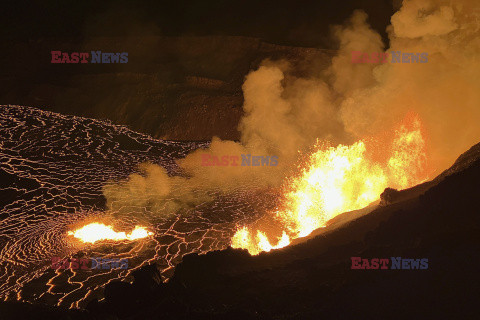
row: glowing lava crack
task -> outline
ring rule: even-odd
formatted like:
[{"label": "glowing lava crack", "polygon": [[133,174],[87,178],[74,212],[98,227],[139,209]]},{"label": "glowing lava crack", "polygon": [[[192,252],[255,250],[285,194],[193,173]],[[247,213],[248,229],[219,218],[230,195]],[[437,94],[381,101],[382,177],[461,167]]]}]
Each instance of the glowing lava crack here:
[{"label": "glowing lava crack", "polygon": [[94,243],[98,241],[105,240],[129,240],[131,241],[141,239],[153,235],[153,233],[148,231],[144,227],[136,226],[134,230],[131,233],[127,234],[124,232],[118,232],[114,231],[112,227],[104,224],[98,223],[92,223],[85,226],[74,231],[69,231],[67,235],[72,235],[77,238],[86,243]]}]

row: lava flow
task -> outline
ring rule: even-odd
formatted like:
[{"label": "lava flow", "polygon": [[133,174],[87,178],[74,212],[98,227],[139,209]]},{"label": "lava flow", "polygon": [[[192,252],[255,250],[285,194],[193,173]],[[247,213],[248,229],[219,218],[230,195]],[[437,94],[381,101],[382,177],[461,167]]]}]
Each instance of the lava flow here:
[{"label": "lava flow", "polygon": [[255,255],[261,252],[284,247],[290,244],[291,239],[307,236],[314,230],[325,226],[327,221],[342,213],[363,208],[378,199],[380,195],[386,187],[404,189],[426,180],[426,165],[425,144],[418,116],[409,115],[396,132],[388,150],[389,158],[378,161],[374,161],[375,148],[369,148],[371,141],[358,141],[349,146],[339,145],[335,147],[330,146],[326,143],[317,143],[315,150],[310,156],[299,175],[288,180],[285,186],[282,209],[276,211],[272,213],[274,219],[282,226],[282,235],[276,245],[272,245],[268,239],[266,232],[255,228],[242,227],[237,230],[231,241],[232,247],[248,249],[251,255]]},{"label": "lava flow", "polygon": [[85,226],[74,231],[69,231],[68,234],[73,236],[86,243],[95,243],[96,241],[107,240],[131,240],[129,241],[145,238],[154,234],[143,227],[137,226],[128,235],[124,232],[118,232],[114,231],[112,227],[104,224],[98,223],[92,223]]}]

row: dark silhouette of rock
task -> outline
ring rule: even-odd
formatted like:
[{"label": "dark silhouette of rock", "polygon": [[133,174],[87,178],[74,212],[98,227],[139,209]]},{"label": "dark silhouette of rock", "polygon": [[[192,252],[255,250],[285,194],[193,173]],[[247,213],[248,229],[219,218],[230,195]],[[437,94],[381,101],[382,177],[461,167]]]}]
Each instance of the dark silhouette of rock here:
[{"label": "dark silhouette of rock", "polygon": [[130,283],[122,281],[113,281],[106,285],[104,292],[105,302],[102,304],[95,302],[90,303],[88,309],[93,312],[101,313],[110,312],[121,318],[127,317],[138,312],[138,308],[147,302],[151,300],[152,296],[161,294],[162,282],[160,272],[154,263],[137,270],[132,273],[134,279],[133,283]]},{"label": "dark silhouette of rock", "polygon": [[380,196],[380,204],[381,206],[385,206],[394,202],[398,199],[399,195],[400,194],[398,190],[393,188],[386,188],[382,194]]},{"label": "dark silhouette of rock", "polygon": [[155,264],[151,264],[138,270],[135,270],[132,274],[134,278],[133,286],[140,292],[145,291],[143,292],[148,292],[152,291],[157,288],[163,283],[161,274]]}]

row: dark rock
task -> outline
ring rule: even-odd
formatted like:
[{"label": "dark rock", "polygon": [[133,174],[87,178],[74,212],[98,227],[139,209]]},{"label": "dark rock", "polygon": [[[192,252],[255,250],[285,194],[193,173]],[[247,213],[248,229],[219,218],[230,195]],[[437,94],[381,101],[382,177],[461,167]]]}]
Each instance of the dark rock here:
[{"label": "dark rock", "polygon": [[394,202],[399,198],[400,194],[398,190],[393,188],[386,188],[382,194],[380,196],[380,206],[385,206],[390,204]]}]

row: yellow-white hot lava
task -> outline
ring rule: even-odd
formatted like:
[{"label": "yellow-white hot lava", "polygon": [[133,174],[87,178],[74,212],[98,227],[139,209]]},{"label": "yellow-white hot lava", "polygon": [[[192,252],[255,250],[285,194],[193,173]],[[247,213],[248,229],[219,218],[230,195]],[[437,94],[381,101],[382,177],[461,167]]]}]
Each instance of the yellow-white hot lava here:
[{"label": "yellow-white hot lava", "polygon": [[118,232],[114,231],[112,226],[108,226],[104,224],[100,223],[92,223],[85,226],[74,231],[69,231],[67,235],[72,235],[77,238],[83,242],[88,243],[95,243],[96,241],[107,240],[131,240],[129,241],[145,238],[154,234],[143,227],[137,226],[130,233]]},{"label": "yellow-white hot lava", "polygon": [[379,198],[384,189],[389,186],[400,189],[407,188],[425,180],[425,142],[422,135],[420,119],[415,115],[407,117],[400,129],[396,130],[394,139],[389,151],[390,157],[383,163],[371,160],[366,141],[359,141],[349,146],[340,145],[335,147],[322,143],[316,146],[316,151],[312,153],[309,159],[298,176],[288,180],[284,196],[284,203],[281,209],[271,213],[282,226],[283,232],[276,245],[271,244],[265,232],[254,228],[244,227],[239,228],[231,240],[232,247],[246,249],[253,255],[284,247],[290,244],[291,239],[308,236],[313,230],[325,226],[327,221],[341,213],[362,208]]}]

